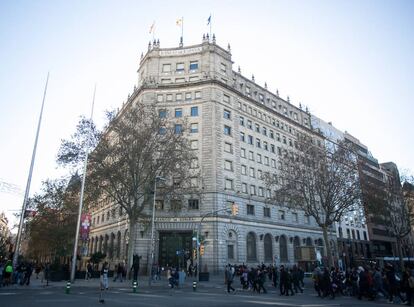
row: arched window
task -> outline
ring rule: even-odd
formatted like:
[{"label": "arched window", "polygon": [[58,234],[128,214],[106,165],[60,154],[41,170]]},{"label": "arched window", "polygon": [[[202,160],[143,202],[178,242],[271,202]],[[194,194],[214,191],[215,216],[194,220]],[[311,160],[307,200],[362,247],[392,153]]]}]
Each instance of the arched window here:
[{"label": "arched window", "polygon": [[103,252],[104,254],[108,254],[108,245],[109,237],[110,236],[106,235],[105,236],[103,247]]},{"label": "arched window", "polygon": [[102,253],[104,253],[103,246],[103,238],[104,237],[100,236],[99,243],[99,247],[98,251]]},{"label": "arched window", "polygon": [[294,253],[294,258],[295,262],[299,261],[301,258],[300,240],[300,239],[297,235],[296,237],[295,235],[293,243]]},{"label": "arched window", "polygon": [[237,234],[232,230],[231,229],[228,233],[226,243],[227,241],[227,258],[229,263],[237,261]]},{"label": "arched window", "polygon": [[309,236],[306,240],[306,246],[313,246],[312,241],[312,240]]},{"label": "arched window", "polygon": [[288,260],[287,240],[284,235],[282,235],[279,240],[280,257],[280,261],[283,262],[287,262]]},{"label": "arched window", "polygon": [[246,241],[247,257],[247,261],[255,261],[257,260],[256,247],[256,237],[254,233],[253,232],[249,232],[247,235]]},{"label": "arched window", "polygon": [[273,256],[272,241],[272,237],[270,234],[266,234],[264,237],[264,260],[267,262],[272,262],[273,260]]},{"label": "arched window", "polygon": [[117,236],[116,254],[117,259],[121,258],[120,257],[121,249],[121,233],[122,232],[118,231]]},{"label": "arched window", "polygon": [[109,248],[108,252],[110,260],[111,259],[113,259],[114,253],[115,241],[114,243],[115,239],[115,234],[113,233],[111,233],[110,240]]}]

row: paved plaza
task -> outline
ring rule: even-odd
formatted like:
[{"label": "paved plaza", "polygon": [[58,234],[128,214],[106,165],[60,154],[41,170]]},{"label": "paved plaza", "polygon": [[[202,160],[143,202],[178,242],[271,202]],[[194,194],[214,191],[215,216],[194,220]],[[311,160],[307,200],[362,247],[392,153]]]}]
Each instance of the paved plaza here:
[{"label": "paved plaza", "polygon": [[[234,283],[236,293],[227,294],[222,276],[215,276],[208,282],[202,282],[198,284],[197,291],[192,291],[192,279],[187,279],[184,285],[177,289],[170,289],[165,279],[154,283],[150,288],[147,279],[141,278],[139,284],[137,292],[133,294],[131,282],[110,282],[110,289],[104,293],[104,306],[146,306],[150,307],[161,306],[195,306],[199,307],[228,306],[289,306],[293,307],[342,306],[390,306],[385,299],[381,298],[373,302],[365,300],[360,301],[352,297],[338,297],[334,299],[322,299],[316,296],[310,280],[306,281],[304,293],[293,296],[279,296],[279,292],[269,282],[266,284],[267,294],[258,294],[250,291],[242,290],[238,281]],[[63,307],[68,306],[99,306],[99,294],[99,279],[88,281],[80,280],[71,285],[70,294],[65,294],[66,282],[54,282],[47,286],[41,284],[39,280],[34,280],[30,286],[20,286],[14,285],[0,289],[0,306],[8,307],[53,306]]]}]

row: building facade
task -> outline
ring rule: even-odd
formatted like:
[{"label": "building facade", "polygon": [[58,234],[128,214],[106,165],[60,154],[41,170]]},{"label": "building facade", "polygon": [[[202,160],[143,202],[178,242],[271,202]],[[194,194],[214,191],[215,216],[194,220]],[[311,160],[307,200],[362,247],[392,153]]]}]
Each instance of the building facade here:
[{"label": "building facade", "polygon": [[[125,105],[137,103],[156,103],[160,115],[175,118],[186,118],[190,127],[186,133],[197,156],[194,167],[199,168],[201,174],[198,183],[202,191],[200,199],[191,199],[179,205],[180,211],[175,210],[177,205],[157,198],[155,225],[155,260],[160,265],[184,265],[187,259],[192,257],[193,239],[202,217],[208,213],[230,207],[234,202],[240,208],[236,217],[223,212],[205,217],[201,226],[201,235],[204,239],[205,253],[201,258],[201,271],[217,272],[223,270],[227,263],[254,265],[261,263],[272,263],[290,265],[310,259],[301,254],[301,246],[315,247],[321,257],[325,257],[322,232],[313,219],[302,212],[289,210],[285,206],[271,205],[266,201],[272,192],[266,186],[262,176],[267,173],[276,174],[281,166],[279,158],[286,149],[294,148],[297,135],[304,134],[322,140],[321,136],[311,129],[311,117],[309,113],[293,105],[255,82],[254,77],[246,78],[238,71],[234,71],[230,47],[225,49],[217,45],[214,38],[203,37],[201,44],[186,47],[170,48],[161,48],[159,42],[150,43],[146,54],[141,57],[137,85]],[[92,212],[92,223],[89,245],[89,254],[99,251],[106,253],[109,260],[114,263],[125,261],[129,238],[126,217],[122,210],[110,203],[103,203],[101,208]],[[145,268],[150,256],[150,229],[139,226],[134,244],[135,254],[142,256],[141,267]]]},{"label": "building facade", "polygon": [[[353,266],[359,261],[364,261],[371,258],[371,249],[369,239],[369,234],[366,219],[365,212],[362,199],[361,202],[355,205],[355,209],[343,216],[342,220],[336,223],[337,245],[339,264],[343,268]],[[356,150],[356,156],[362,155],[368,152],[367,147],[354,137],[347,132],[343,132],[333,126],[331,122],[326,122],[312,114],[311,120],[313,129],[319,131],[326,139],[326,146],[330,146],[332,142],[336,143],[340,141],[351,143],[353,148]]]}]

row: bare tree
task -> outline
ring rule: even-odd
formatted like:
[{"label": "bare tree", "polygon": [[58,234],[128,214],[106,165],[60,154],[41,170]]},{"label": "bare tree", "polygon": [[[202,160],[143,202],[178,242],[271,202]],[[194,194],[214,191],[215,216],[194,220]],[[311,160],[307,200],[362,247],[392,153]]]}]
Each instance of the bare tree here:
[{"label": "bare tree", "polygon": [[342,217],[349,212],[359,209],[360,199],[360,188],[358,178],[358,167],[355,155],[349,147],[343,142],[336,144],[330,143],[325,146],[309,137],[303,136],[297,139],[296,149],[285,150],[279,159],[279,171],[274,174],[266,174],[265,179],[267,187],[274,191],[269,201],[277,205],[283,205],[293,209],[303,210],[305,214],[313,217],[322,230],[329,265],[333,265],[333,259],[327,231],[336,222],[341,221]]},{"label": "bare tree", "polygon": [[[129,228],[128,264],[132,264],[133,254],[137,228],[140,223],[148,226],[150,219],[149,213],[154,200],[154,184],[156,177],[160,176],[168,180],[157,184],[157,197],[173,200],[180,200],[192,194],[198,194],[199,178],[199,173],[190,167],[196,158],[190,148],[185,119],[179,122],[170,120],[163,111],[157,110],[155,105],[139,103],[135,105],[130,104],[111,120],[104,132],[100,135],[98,144],[90,154],[88,165],[87,185],[88,203],[89,207],[99,206],[102,201],[107,199],[114,204],[123,208],[128,216]],[[69,144],[76,144],[76,141],[70,142],[66,141],[62,145],[58,159],[62,163],[69,163],[76,160],[65,159],[80,156],[75,146],[65,146]]]}]

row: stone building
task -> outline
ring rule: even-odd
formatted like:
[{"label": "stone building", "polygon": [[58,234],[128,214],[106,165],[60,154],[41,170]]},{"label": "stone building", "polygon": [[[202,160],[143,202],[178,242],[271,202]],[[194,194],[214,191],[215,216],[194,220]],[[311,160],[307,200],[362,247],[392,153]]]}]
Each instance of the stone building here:
[{"label": "stone building", "polygon": [[[241,74],[240,69],[234,71],[230,46],[223,48],[216,44],[215,37],[203,36],[202,44],[173,48],[161,48],[158,40],[149,44],[147,53],[140,58],[137,85],[125,105],[136,103],[156,103],[161,116],[176,118],[186,117],[191,129],[187,133],[198,159],[195,167],[200,168],[201,176],[199,183],[203,193],[199,199],[188,199],[186,203],[180,204],[180,212],[170,210],[173,204],[157,198],[155,226],[156,249],[155,258],[160,265],[182,265],[192,254],[194,232],[203,216],[210,212],[230,207],[235,202],[240,210],[237,216],[231,216],[224,211],[205,218],[201,226],[201,234],[205,240],[205,255],[201,258],[203,271],[216,272],[222,270],[227,263],[255,265],[261,262],[292,265],[303,259],[300,250],[300,246],[316,246],[323,256],[323,242],[321,230],[312,218],[299,211],[291,211],[282,206],[268,204],[265,199],[273,192],[266,188],[262,175],[266,173],[277,173],[280,166],[279,157],[286,148],[294,148],[298,134],[306,134],[314,138],[321,137],[311,129],[310,114],[268,90],[266,84],[262,86],[256,83],[254,77],[248,78]],[[126,218],[121,209],[110,203],[104,203],[101,208],[92,213],[92,223],[89,245],[89,254],[98,251],[104,251],[113,263],[126,260],[126,252],[129,240]],[[135,245],[135,253],[141,255],[143,269],[149,258],[150,242],[150,229],[138,228]]]}]

